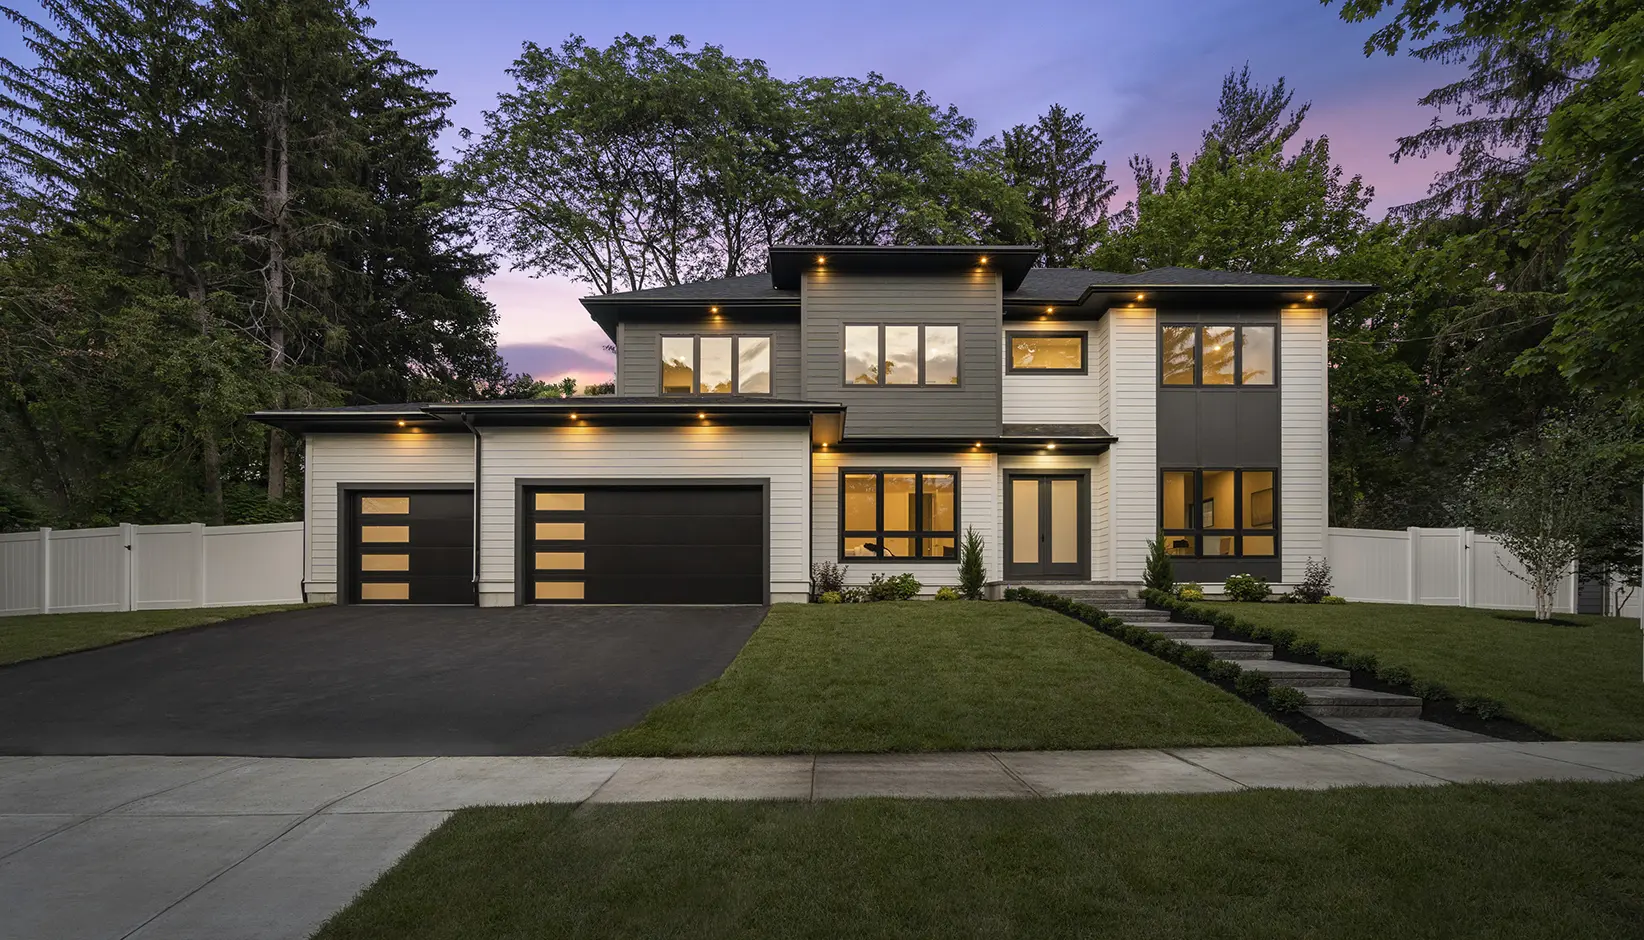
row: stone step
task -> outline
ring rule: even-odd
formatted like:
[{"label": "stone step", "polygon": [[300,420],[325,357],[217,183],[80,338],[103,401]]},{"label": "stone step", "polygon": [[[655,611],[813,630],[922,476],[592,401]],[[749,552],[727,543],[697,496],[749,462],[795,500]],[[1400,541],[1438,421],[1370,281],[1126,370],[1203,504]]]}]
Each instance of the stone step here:
[{"label": "stone step", "polygon": [[1209,639],[1213,637],[1213,628],[1206,625],[1188,623],[1156,622],[1137,623],[1126,619],[1130,625],[1139,626],[1153,633],[1173,639]]},{"label": "stone step", "polygon": [[1179,641],[1189,646],[1209,651],[1219,659],[1240,661],[1249,660],[1271,660],[1273,653],[1272,646],[1268,644],[1205,638],[1201,639],[1184,639]]},{"label": "stone step", "polygon": [[1419,718],[1423,704],[1420,698],[1351,687],[1310,687],[1301,689],[1308,701],[1302,712],[1316,718],[1324,716],[1370,718]]},{"label": "stone step", "polygon": [[1310,665],[1279,660],[1255,660],[1244,666],[1247,670],[1260,672],[1269,676],[1273,684],[1304,688],[1333,687],[1346,687],[1350,685],[1350,673],[1345,670],[1323,666]]}]

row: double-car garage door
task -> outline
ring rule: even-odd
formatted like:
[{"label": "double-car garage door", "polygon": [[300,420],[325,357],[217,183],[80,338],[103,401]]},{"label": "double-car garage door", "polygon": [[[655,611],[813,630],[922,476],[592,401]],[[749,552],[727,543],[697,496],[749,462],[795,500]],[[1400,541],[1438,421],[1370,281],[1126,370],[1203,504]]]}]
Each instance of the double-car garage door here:
[{"label": "double-car garage door", "polygon": [[[518,571],[524,602],[643,604],[763,604],[766,584],[765,497],[762,487],[743,485],[535,486],[523,489]],[[356,492],[349,498],[348,531],[349,600],[356,603],[474,604],[472,491]]]}]

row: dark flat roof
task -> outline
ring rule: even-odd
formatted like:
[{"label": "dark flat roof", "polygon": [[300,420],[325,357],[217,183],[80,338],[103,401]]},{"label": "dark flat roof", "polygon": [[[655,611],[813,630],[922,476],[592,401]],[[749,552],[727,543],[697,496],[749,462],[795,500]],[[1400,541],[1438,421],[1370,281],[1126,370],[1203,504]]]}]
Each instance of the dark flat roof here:
[{"label": "dark flat roof", "polygon": [[511,399],[458,402],[370,405],[265,411],[250,414],[252,420],[295,432],[374,430],[403,427],[429,432],[464,432],[466,420],[478,424],[537,424],[546,419],[571,420],[570,415],[595,415],[607,422],[636,424],[659,420],[668,423],[697,420],[699,412],[731,424],[807,424],[813,415],[842,413],[845,409],[841,403],[741,395],[599,396],[552,399]]},{"label": "dark flat roof", "polygon": [[905,274],[950,273],[991,269],[1001,275],[1004,291],[1014,291],[1042,254],[1038,247],[1017,245],[895,246],[846,245],[783,245],[770,248],[770,274],[772,286],[780,290],[797,290],[803,273],[810,271]]}]

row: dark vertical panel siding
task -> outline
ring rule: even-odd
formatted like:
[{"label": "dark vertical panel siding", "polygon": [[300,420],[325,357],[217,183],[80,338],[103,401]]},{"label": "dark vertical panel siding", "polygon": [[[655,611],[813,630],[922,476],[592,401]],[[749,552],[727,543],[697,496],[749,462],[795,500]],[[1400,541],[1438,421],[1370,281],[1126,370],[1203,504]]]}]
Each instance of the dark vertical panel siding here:
[{"label": "dark vertical panel siding", "polygon": [[[804,398],[845,403],[847,407],[847,436],[941,437],[1000,434],[1001,426],[1001,377],[1002,293],[996,274],[912,276],[806,274],[802,286],[803,357],[802,362]],[[960,385],[956,387],[886,387],[846,386],[843,381],[843,328],[846,323],[899,323],[958,324],[960,328]]]}]

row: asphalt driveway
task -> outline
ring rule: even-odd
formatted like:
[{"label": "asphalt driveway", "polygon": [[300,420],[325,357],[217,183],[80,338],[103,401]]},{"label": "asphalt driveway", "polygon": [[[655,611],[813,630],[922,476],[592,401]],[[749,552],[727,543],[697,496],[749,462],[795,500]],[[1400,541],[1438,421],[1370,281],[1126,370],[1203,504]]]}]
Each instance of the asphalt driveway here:
[{"label": "asphalt driveway", "polygon": [[0,754],[122,754],[320,757],[551,755],[632,723],[660,703],[719,676],[765,615],[762,607],[592,607],[448,608],[330,607],[271,614],[0,668]]}]

